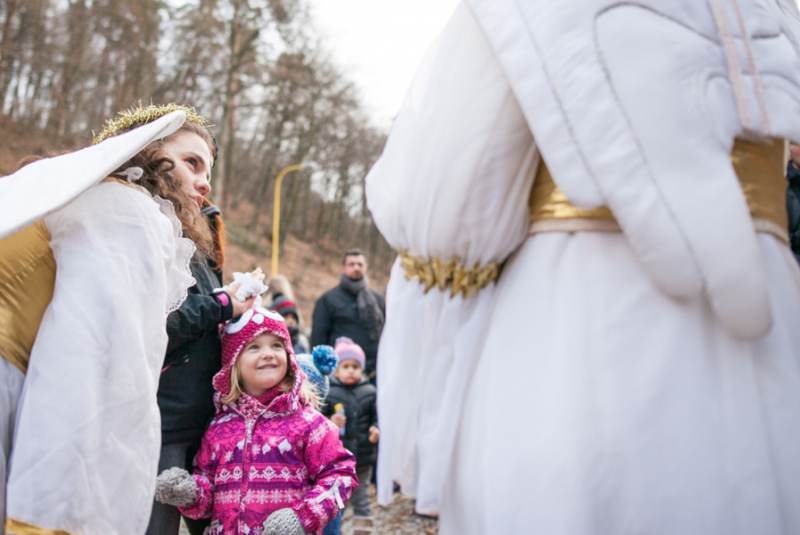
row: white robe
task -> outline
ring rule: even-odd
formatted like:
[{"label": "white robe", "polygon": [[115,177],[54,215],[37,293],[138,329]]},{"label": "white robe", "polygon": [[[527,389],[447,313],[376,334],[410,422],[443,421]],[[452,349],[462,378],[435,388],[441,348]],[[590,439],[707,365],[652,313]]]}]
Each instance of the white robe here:
[{"label": "white robe", "polygon": [[[160,416],[156,401],[156,391],[167,343],[166,316],[180,305],[194,281],[188,266],[195,246],[183,237],[172,205],[140,189],[115,182],[96,183],[108,172],[154,139],[167,135],[183,122],[182,112],[82,151],[23,168],[25,179],[18,180],[22,173],[3,179],[3,186],[16,195],[4,198],[0,204],[16,211],[16,219],[4,217],[4,231],[24,225],[27,218],[44,216],[57,269],[53,296],[40,325],[24,379],[20,371],[4,360],[0,370],[0,383],[9,391],[0,400],[0,441],[6,454],[12,441],[5,497],[7,526],[33,526],[38,529],[86,535],[145,533],[152,505],[160,444]],[[53,176],[36,170],[60,168],[62,181],[77,180],[60,186],[61,192],[46,199],[37,198],[36,209],[20,201],[46,191],[38,182],[53,180]]]},{"label": "white robe", "polygon": [[788,249],[771,235],[759,234],[755,240],[766,271],[772,325],[767,335],[753,342],[734,337],[723,327],[703,294],[678,300],[660,290],[622,233],[552,232],[527,237],[527,200],[539,156],[537,146],[506,76],[473,13],[462,3],[422,64],[396,120],[383,155],[367,178],[367,201],[377,225],[392,246],[424,257],[460,258],[468,264],[507,261],[498,282],[466,300],[407,280],[397,262],[387,290],[387,320],[379,350],[381,449],[378,468],[379,500],[390,501],[392,479],[416,499],[419,512],[439,512],[442,535],[529,533],[555,535],[756,533],[773,535],[800,533],[800,286],[800,271]]}]

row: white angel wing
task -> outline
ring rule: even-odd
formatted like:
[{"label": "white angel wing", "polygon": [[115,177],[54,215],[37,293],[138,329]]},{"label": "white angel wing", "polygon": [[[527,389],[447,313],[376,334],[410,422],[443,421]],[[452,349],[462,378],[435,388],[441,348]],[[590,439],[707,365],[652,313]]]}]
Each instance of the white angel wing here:
[{"label": "white angel wing", "polygon": [[129,132],[106,140],[96,145],[53,158],[40,160],[24,167],[15,173],[0,179],[0,240],[38,220],[69,203],[90,187],[98,183],[110,173],[153,141],[167,136],[176,131],[185,121],[185,112],[175,111]]}]

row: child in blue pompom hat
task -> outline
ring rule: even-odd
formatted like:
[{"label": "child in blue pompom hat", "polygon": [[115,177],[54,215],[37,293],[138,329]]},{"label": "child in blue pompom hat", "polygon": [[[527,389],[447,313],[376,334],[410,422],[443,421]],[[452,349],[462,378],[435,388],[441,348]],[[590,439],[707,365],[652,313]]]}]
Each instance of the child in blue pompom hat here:
[{"label": "child in blue pompom hat", "polygon": [[313,384],[320,399],[320,406],[323,405],[328,394],[330,384],[328,376],[332,374],[336,369],[339,362],[339,358],[333,347],[326,345],[318,345],[313,349],[311,354],[300,354],[296,356],[299,366],[306,375],[308,380]]}]

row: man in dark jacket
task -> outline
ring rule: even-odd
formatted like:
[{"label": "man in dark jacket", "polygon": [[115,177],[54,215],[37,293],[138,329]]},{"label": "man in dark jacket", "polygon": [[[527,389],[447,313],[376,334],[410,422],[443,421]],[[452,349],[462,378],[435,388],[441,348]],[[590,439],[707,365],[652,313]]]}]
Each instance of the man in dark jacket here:
[{"label": "man in dark jacket", "polygon": [[343,256],[339,285],[323,294],[316,303],[313,315],[311,346],[323,345],[334,345],[337,338],[344,336],[350,338],[362,348],[366,355],[366,365],[363,373],[370,377],[374,376],[378,343],[383,326],[385,314],[385,303],[382,296],[369,288],[369,279],[366,274],[367,263],[362,251],[358,249],[349,249]]}]

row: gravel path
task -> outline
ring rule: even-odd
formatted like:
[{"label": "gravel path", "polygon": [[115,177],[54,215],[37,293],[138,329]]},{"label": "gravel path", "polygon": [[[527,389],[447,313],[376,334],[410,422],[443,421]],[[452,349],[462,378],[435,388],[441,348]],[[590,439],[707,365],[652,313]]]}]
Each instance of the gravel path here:
[{"label": "gravel path", "polygon": [[[382,507],[375,502],[375,489],[371,484],[370,488],[373,499],[371,507],[373,518],[373,535],[438,535],[438,522],[435,518],[424,517],[414,513],[414,501],[395,492],[393,503],[387,507]],[[353,535],[352,520],[352,509],[348,506],[345,511],[343,518],[341,535]]]}]

